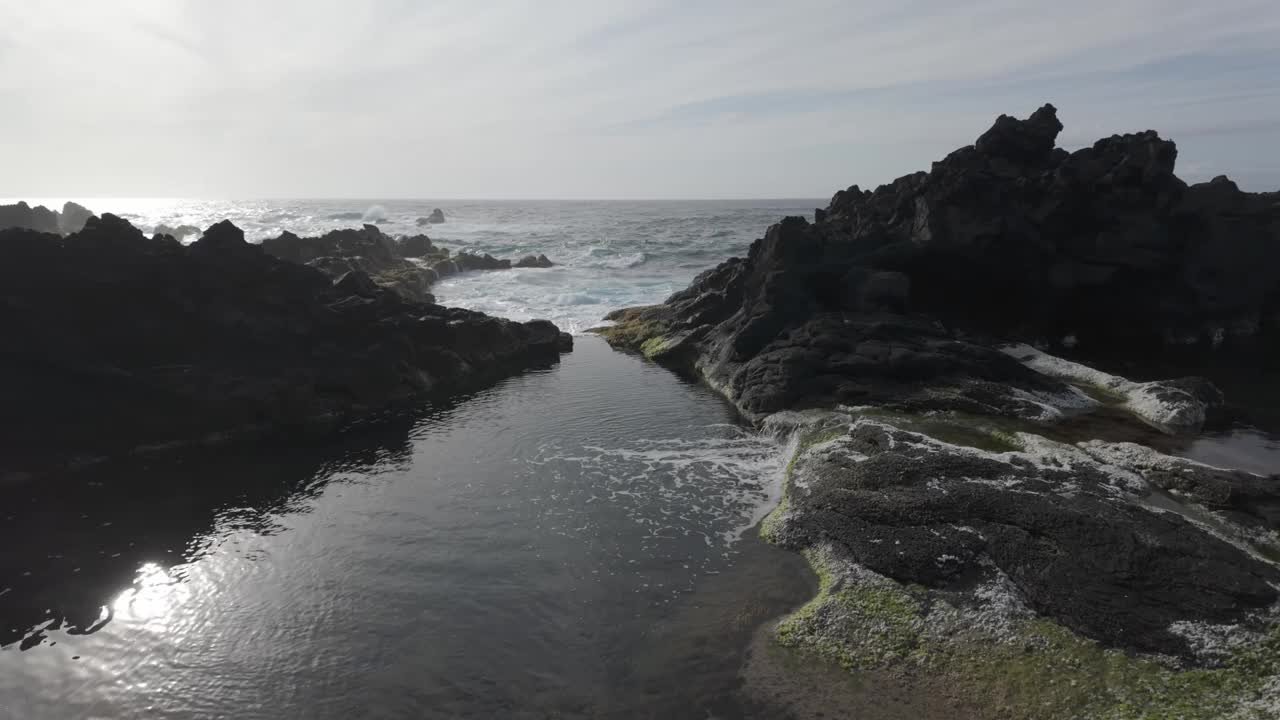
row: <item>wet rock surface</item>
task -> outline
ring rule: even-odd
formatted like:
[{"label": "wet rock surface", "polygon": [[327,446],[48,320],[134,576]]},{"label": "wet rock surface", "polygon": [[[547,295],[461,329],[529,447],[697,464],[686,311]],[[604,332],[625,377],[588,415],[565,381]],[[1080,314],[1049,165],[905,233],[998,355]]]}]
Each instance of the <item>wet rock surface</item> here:
[{"label": "wet rock surface", "polygon": [[1023,447],[1001,453],[950,444],[873,419],[852,419],[834,437],[802,453],[793,466],[786,519],[775,531],[775,539],[797,549],[832,543],[851,561],[895,581],[932,588],[968,587],[998,574],[1010,580],[1019,599],[1040,616],[1048,617],[1082,635],[1116,646],[1195,659],[1188,641],[1171,630],[1178,622],[1239,623],[1276,602],[1280,568],[1248,551],[1245,537],[1224,538],[1176,512],[1151,510],[1140,502],[1156,488],[1175,489],[1229,511],[1234,497],[1251,512],[1255,501],[1280,501],[1280,479],[1219,470],[1162,455],[1164,467],[1155,471],[1149,457],[1097,441],[1083,448],[1022,435]]},{"label": "wet rock surface", "polygon": [[436,207],[429,216],[417,218],[416,223],[419,226],[434,224],[441,224],[447,221],[442,210]]},{"label": "wet rock surface", "polygon": [[317,237],[301,237],[289,232],[264,240],[261,245],[264,251],[280,259],[311,266],[336,279],[354,271],[365,273],[378,285],[393,290],[409,301],[434,303],[434,297],[429,291],[432,284],[445,277],[463,272],[486,270],[508,270],[514,267],[551,267],[553,263],[544,256],[518,262],[462,251],[451,255],[449,249],[435,245],[426,234],[394,238],[385,234],[376,225],[366,224],[360,229],[344,229],[332,231]]},{"label": "wet rock surface", "polygon": [[[121,218],[105,215],[69,237],[26,230],[0,230],[0,282],[5,287],[0,314],[8,339],[1,354],[4,434],[2,474],[14,477],[137,450],[196,442],[218,443],[235,436],[328,427],[402,404],[448,394],[534,364],[554,362],[567,337],[548,321],[515,323],[474,312],[409,301],[377,284],[360,268],[348,268],[336,279],[317,269],[275,258],[226,221],[208,228],[201,239],[187,247],[165,236],[148,238]],[[381,267],[397,258],[368,228],[340,235],[337,248],[360,247],[350,257]],[[316,261],[333,248],[294,235],[276,245],[299,260]]]},{"label": "wet rock surface", "polygon": [[[599,332],[613,344],[707,381],[758,424],[799,437],[785,498],[763,529],[768,537],[807,554],[824,582],[819,597],[776,629],[780,642],[860,671],[953,672],[1007,699],[1005,679],[1035,667],[1046,673],[1080,673],[1080,693],[1020,687],[1020,710],[990,704],[991,717],[1109,717],[1131,701],[1186,710],[1180,717],[1221,717],[1231,709],[1280,707],[1280,665],[1254,662],[1279,635],[1280,478],[1203,466],[1130,441],[1132,437],[1191,438],[1223,405],[1223,394],[1203,377],[1149,380],[1162,354],[1191,347],[1262,368],[1280,333],[1280,195],[1244,193],[1226,178],[1190,187],[1173,175],[1176,147],[1152,131],[1114,136],[1071,154],[1054,146],[1061,124],[1048,104],[1024,121],[1003,115],[975,144],[874,191],[840,190],[813,223],[788,217],[752,245],[748,253],[704,273],[661,305],[617,311]],[[1088,358],[1123,358],[1145,378],[1137,382],[1089,366]],[[1212,681],[1185,695],[1191,667],[1210,668]],[[1066,666],[1044,659],[1051,653],[1071,653]],[[996,668],[991,677],[975,677],[969,667]],[[1156,659],[1129,662],[1128,652]]]}]

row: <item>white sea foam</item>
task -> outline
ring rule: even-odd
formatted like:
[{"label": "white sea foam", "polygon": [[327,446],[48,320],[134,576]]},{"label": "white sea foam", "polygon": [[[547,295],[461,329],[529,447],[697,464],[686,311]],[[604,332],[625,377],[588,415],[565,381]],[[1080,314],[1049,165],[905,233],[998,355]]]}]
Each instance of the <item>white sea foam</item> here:
[{"label": "white sea foam", "polygon": [[[733,425],[713,426],[706,437],[656,440],[640,439],[618,446],[562,447],[553,443],[540,448],[532,463],[568,476],[586,475],[589,481],[566,483],[566,496],[545,511],[558,517],[560,527],[576,527],[580,508],[603,502],[623,513],[630,522],[650,528],[644,550],[662,552],[664,538],[703,534],[708,545],[727,552],[748,528],[755,526],[780,500],[789,443]],[[590,516],[600,518],[598,509]]]},{"label": "white sea foam", "polygon": [[1206,405],[1187,392],[1160,382],[1139,383],[1077,363],[1050,355],[1027,345],[1007,345],[1002,350],[1028,367],[1042,374],[1099,388],[1123,397],[1125,407],[1152,426],[1167,432],[1198,431],[1205,421]]},{"label": "white sea foam", "polygon": [[[288,231],[306,236],[375,221],[388,235],[426,233],[439,245],[453,250],[464,249],[514,259],[530,254],[547,254],[557,268],[491,273],[467,273],[437,285],[434,292],[440,302],[516,319],[547,318],[575,334],[600,325],[605,314],[620,307],[655,304],[686,285],[695,275],[730,257],[744,255],[750,242],[783,216],[809,213],[818,201],[596,202],[445,201],[428,199],[419,201],[246,201],[135,200],[74,198],[96,212],[126,213],[140,227],[193,225],[202,228],[229,218],[254,242]],[[447,223],[418,227],[416,218],[428,216],[436,206],[445,211]]]}]

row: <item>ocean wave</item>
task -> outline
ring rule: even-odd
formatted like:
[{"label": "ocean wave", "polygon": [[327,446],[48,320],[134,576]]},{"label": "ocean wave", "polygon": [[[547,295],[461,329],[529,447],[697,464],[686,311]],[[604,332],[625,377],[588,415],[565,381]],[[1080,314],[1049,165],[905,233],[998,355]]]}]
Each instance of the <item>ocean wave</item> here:
[{"label": "ocean wave", "polygon": [[364,212],[360,219],[366,222],[373,223],[378,223],[387,220],[387,212],[386,208],[380,205],[373,205]]},{"label": "ocean wave", "polygon": [[[623,255],[608,257],[589,263],[589,266],[613,269],[627,269],[637,267],[643,264],[649,260],[649,256],[643,252],[636,252]],[[593,252],[588,255],[600,257]]]},{"label": "ocean wave", "polygon": [[588,305],[599,304],[603,301],[597,297],[584,292],[578,292],[576,293],[564,293],[556,295],[553,300],[556,304],[563,305]]},{"label": "ocean wave", "polygon": [[365,213],[359,212],[342,212],[329,215],[329,219],[334,220],[358,220],[363,219]]}]

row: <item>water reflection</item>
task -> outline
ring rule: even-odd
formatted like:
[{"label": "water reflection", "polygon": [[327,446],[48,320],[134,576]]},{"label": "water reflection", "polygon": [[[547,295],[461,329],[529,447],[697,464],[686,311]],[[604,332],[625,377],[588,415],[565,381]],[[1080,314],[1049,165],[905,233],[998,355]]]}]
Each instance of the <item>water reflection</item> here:
[{"label": "water reflection", "polygon": [[[114,463],[60,478],[0,489],[0,533],[0,648],[18,644],[23,651],[41,645],[59,632],[73,635],[94,633],[118,617],[163,625],[167,609],[184,601],[184,580],[193,563],[225,543],[234,543],[240,534],[272,535],[282,530],[282,519],[293,513],[308,512],[309,500],[331,483],[367,478],[377,468],[393,467],[410,457],[409,432],[418,418],[410,416],[384,418],[369,427],[348,430],[331,443],[224,452],[199,452],[164,461]],[[435,411],[447,415],[452,404]]]},{"label": "water reflection", "polygon": [[121,466],[51,484],[3,490],[0,500],[10,511],[1,558],[0,617],[8,634],[0,651],[0,713],[26,718],[107,717],[215,718],[478,717],[731,717],[739,660],[751,625],[804,599],[804,566],[799,557],[738,536],[776,492],[783,461],[774,442],[740,429],[723,399],[707,389],[587,338],[559,366],[509,379],[452,406],[320,446],[283,448],[263,453],[209,453],[177,463]]}]

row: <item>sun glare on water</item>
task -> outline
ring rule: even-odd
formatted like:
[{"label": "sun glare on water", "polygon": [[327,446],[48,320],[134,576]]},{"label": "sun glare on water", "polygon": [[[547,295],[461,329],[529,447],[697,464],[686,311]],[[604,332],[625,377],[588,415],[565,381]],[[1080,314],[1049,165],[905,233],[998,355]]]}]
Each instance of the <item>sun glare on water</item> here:
[{"label": "sun glare on water", "polygon": [[146,563],[139,568],[133,586],[120,593],[112,602],[111,609],[118,620],[134,621],[150,625],[159,623],[164,624],[169,613],[182,599],[182,584],[163,567],[155,563]]}]

